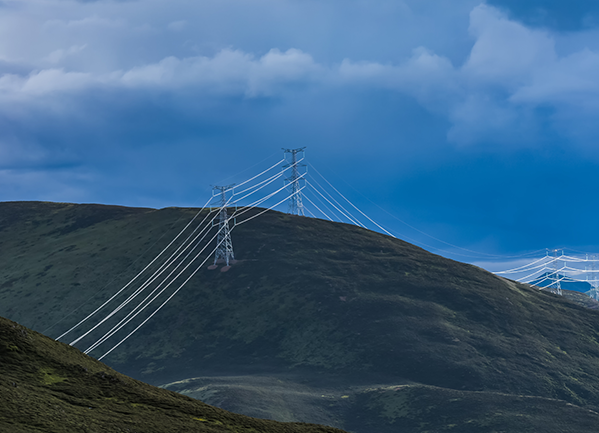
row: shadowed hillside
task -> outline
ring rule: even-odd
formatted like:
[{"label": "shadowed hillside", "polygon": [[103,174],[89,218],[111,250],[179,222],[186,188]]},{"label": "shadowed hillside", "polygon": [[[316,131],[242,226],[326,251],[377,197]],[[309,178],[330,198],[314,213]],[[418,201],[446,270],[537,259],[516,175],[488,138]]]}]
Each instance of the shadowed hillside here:
[{"label": "shadowed hillside", "polygon": [[599,417],[597,412],[572,405],[561,400],[481,391],[463,391],[420,385],[389,385],[355,386],[345,389],[333,386],[309,387],[298,382],[280,377],[248,376],[212,377],[190,379],[169,384],[167,388],[232,411],[263,418],[293,421],[300,419],[309,419],[320,424],[333,425],[343,425],[346,430],[353,432],[395,433],[400,432],[437,432],[448,431],[464,433],[497,432],[595,433]]},{"label": "shadowed hillside", "polygon": [[306,424],[284,424],[272,421],[264,421],[230,413],[173,392],[153,387],[125,376],[69,346],[59,343],[4,318],[0,318],[0,431],[14,433],[45,432],[128,432],[137,431],[147,433],[181,432],[314,433],[343,433],[338,429]]},{"label": "shadowed hillside", "polygon": [[[353,407],[351,402],[332,403],[329,411],[318,418],[365,433],[369,433],[366,420],[394,412],[392,427],[419,411],[402,412],[402,398],[384,400],[396,409],[380,409],[380,397],[391,387],[410,385],[394,396],[425,389],[435,399],[477,395],[476,400],[515,408],[521,396],[538,396],[546,414],[554,416],[553,404],[572,412],[576,409],[554,399],[593,409],[599,406],[599,314],[560,297],[501,278],[473,266],[448,260],[396,239],[348,225],[283,214],[271,211],[233,230],[233,242],[238,263],[225,273],[203,268],[171,302],[130,340],[104,360],[111,366],[134,377],[157,385],[199,377],[214,377],[213,392],[203,398],[227,408],[227,401],[218,403],[218,376],[266,377],[290,381],[308,393],[294,409],[259,408],[276,419],[308,420],[313,401],[309,394],[326,388],[340,392],[365,410],[362,420],[351,419],[345,408]],[[124,284],[158,252],[196,212],[192,209],[128,209],[113,206],[28,203],[0,203],[0,258],[4,264],[0,293],[0,314],[56,337]],[[254,397],[232,399],[235,410],[256,414]],[[95,295],[94,299],[71,314],[82,302]]]}]

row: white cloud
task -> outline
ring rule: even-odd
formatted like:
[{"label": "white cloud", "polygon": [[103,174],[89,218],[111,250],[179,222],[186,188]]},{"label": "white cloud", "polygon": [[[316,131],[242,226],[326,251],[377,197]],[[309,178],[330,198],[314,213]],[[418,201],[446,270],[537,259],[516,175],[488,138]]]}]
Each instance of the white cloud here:
[{"label": "white cloud", "polygon": [[[0,89],[7,102],[22,99],[39,105],[44,102],[32,96],[57,95],[63,92],[73,95],[99,86],[143,92],[153,89],[161,91],[193,91],[194,95],[235,95],[245,97],[282,97],[307,86],[335,89],[342,92],[353,89],[385,89],[412,97],[429,110],[446,117],[453,125],[448,132],[448,139],[456,143],[469,144],[488,141],[510,143],[533,139],[537,127],[533,112],[536,106],[550,106],[557,112],[575,109],[578,119],[587,120],[599,110],[599,53],[583,47],[560,57],[556,52],[555,35],[543,30],[532,29],[513,21],[493,7],[483,4],[473,7],[469,15],[469,31],[472,38],[470,52],[461,65],[453,64],[448,57],[421,46],[414,48],[411,55],[394,62],[369,61],[347,58],[340,62],[317,61],[312,54],[297,48],[282,50],[272,48],[260,56],[240,49],[221,48],[212,55],[171,55],[158,57],[148,61],[137,60],[134,65],[128,67],[116,57],[111,60],[119,65],[106,71],[76,66],[89,64],[83,59],[78,63],[65,62],[67,58],[85,56],[99,57],[101,53],[91,51],[83,40],[65,49],[54,50],[45,55],[38,67],[25,75],[7,74],[0,76]],[[109,12],[125,6],[105,6],[105,13],[46,21],[43,27],[50,35],[50,28],[69,28],[77,31],[91,27],[130,29],[126,42],[136,38],[135,46],[144,47],[139,41],[152,40],[161,30],[166,36],[189,27],[189,20],[165,19],[162,25],[148,24],[143,16],[137,22],[128,24],[132,18]],[[572,131],[577,118],[562,116],[563,131]],[[152,28],[152,36],[144,36],[132,30],[146,25]],[[53,68],[43,68],[43,62],[52,63]],[[137,10],[135,5],[126,5],[131,10]],[[100,6],[90,5],[91,10]]]},{"label": "white cloud", "polygon": [[464,73],[473,79],[497,83],[503,86],[516,86],[529,81],[532,73],[537,69],[549,67],[556,62],[555,42],[546,32],[539,30],[532,30],[519,23],[510,20],[496,9],[486,5],[481,5],[473,9],[470,15],[470,32],[476,40],[469,57],[463,68]]},{"label": "white cloud", "polygon": [[270,96],[281,90],[281,86],[288,84],[294,84],[321,81],[326,71],[324,67],[316,64],[311,56],[297,49],[290,49],[284,52],[277,49],[272,49],[257,61],[252,62],[249,70],[248,85],[245,93],[249,96],[266,95]]},{"label": "white cloud", "polygon": [[210,94],[243,94],[250,97],[261,96],[276,96],[276,91],[283,91],[284,86],[318,80],[318,75],[325,69],[315,63],[311,56],[299,50],[292,49],[282,52],[275,48],[256,60],[253,55],[236,50],[224,49],[212,57],[199,56],[181,59],[174,57],[168,57],[156,63],[134,68],[127,71],[117,71],[107,74],[96,74],[66,71],[62,68],[54,68],[35,71],[24,77],[13,74],[6,74],[0,77],[0,89],[7,95],[39,95],[86,89],[100,84],[115,87],[169,89],[189,87],[203,89]]},{"label": "white cloud", "polygon": [[519,109],[484,93],[469,93],[465,98],[458,101],[451,109],[449,115],[452,125],[447,134],[449,141],[463,145],[472,145],[483,141],[487,143],[510,143],[520,146],[527,142],[534,143],[535,124],[531,120],[527,111]]},{"label": "white cloud", "polygon": [[455,68],[448,59],[431,52],[423,47],[415,48],[412,55],[407,61],[399,65],[384,65],[373,62],[363,62],[355,63],[347,59],[343,61],[336,72],[341,84],[352,87],[358,84],[363,86],[380,87],[407,94],[417,99],[420,103],[433,111],[446,110],[448,106],[461,92],[458,81],[459,77]]},{"label": "white cloud", "polygon": [[174,57],[168,57],[157,63],[134,68],[124,73],[119,81],[124,84],[131,87],[144,86],[152,86],[178,88],[189,86],[207,86],[211,92],[222,92],[227,93],[243,91],[243,83],[248,80],[251,64],[255,61],[251,55],[237,50],[226,49],[221,51],[211,58],[203,56],[192,57],[181,59]]},{"label": "white cloud", "polygon": [[[596,142],[599,104],[599,44],[587,44],[598,32],[567,40],[558,33],[530,28],[475,0],[440,0],[364,1],[238,0],[191,2],[185,0],[145,0],[141,2],[86,2],[44,1],[22,2],[20,10],[4,10],[0,23],[0,113],[0,158],[15,166],[47,166],[83,161],[87,169],[103,162],[111,171],[125,149],[135,147],[132,165],[145,166],[137,160],[140,145],[150,149],[162,164],[164,149],[178,142],[192,143],[200,161],[208,149],[216,149],[260,135],[253,143],[269,147],[274,141],[311,139],[311,146],[332,146],[354,140],[365,153],[416,142],[413,153],[428,161],[431,143],[442,147],[443,133],[453,145],[539,146],[543,133],[564,146]],[[52,174],[29,178],[23,173],[4,173],[6,186],[11,175],[21,192],[50,185],[58,191],[73,180],[52,184]],[[573,140],[556,139],[552,129]],[[434,115],[415,109],[416,102]],[[66,156],[52,157],[65,148]]]},{"label": "white cloud", "polygon": [[69,56],[74,55],[80,52],[85,49],[87,45],[83,44],[84,45],[74,45],[67,49],[59,49],[51,52],[44,60],[55,64],[60,62]]},{"label": "white cloud", "polygon": [[599,53],[587,49],[583,50],[560,59],[548,68],[542,68],[535,71],[530,84],[521,87],[509,98],[514,102],[539,104],[548,103],[573,105],[582,108],[590,108],[595,109],[599,108],[599,58]]},{"label": "white cloud", "polygon": [[589,128],[599,111],[599,53],[584,47],[566,55],[558,56],[555,49],[557,35],[542,30],[530,29],[519,23],[513,22],[496,10],[488,6],[482,5],[472,10],[470,30],[476,39],[469,58],[462,69],[466,99],[457,102],[450,116],[454,124],[448,137],[456,142],[472,143],[483,141],[515,142],[519,145],[524,142],[535,143],[535,133],[539,122],[532,113],[537,108],[550,108],[553,113],[551,128],[582,145],[589,135],[576,130],[583,128],[588,132],[599,127]]},{"label": "white cloud", "polygon": [[62,69],[46,69],[32,74],[26,79],[21,81],[19,92],[28,95],[44,95],[42,94],[65,92],[88,88],[90,84],[94,83],[97,80],[91,74],[78,72],[66,72]]}]

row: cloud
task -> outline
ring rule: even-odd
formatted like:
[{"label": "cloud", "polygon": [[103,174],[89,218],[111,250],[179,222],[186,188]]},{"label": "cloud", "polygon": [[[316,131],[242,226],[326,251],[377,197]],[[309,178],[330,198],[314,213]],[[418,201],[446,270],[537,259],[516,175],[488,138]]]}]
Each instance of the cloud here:
[{"label": "cloud", "polygon": [[224,49],[211,58],[203,56],[192,57],[181,59],[174,57],[168,57],[157,63],[136,67],[124,73],[117,81],[127,86],[134,87],[155,87],[164,88],[203,87],[211,92],[222,93],[241,93],[249,78],[249,72],[255,60],[252,55],[236,50]]},{"label": "cloud", "polygon": [[273,95],[281,91],[282,87],[289,84],[307,83],[321,81],[326,73],[326,69],[322,66],[316,64],[310,55],[297,49],[290,49],[284,52],[277,49],[272,49],[257,61],[252,63],[248,78],[248,85],[246,94],[250,96],[265,95]]},{"label": "cloud", "polygon": [[[538,146],[545,131],[548,117],[552,128],[581,142],[586,141],[593,130],[591,125],[599,107],[599,87],[595,78],[599,72],[599,53],[588,48],[579,47],[568,53],[558,53],[555,47],[557,35],[547,30],[532,28],[514,20],[496,8],[483,4],[471,8],[468,18],[469,50],[460,63],[423,45],[414,46],[410,54],[395,61],[364,60],[347,57],[337,62],[316,56],[299,48],[271,48],[260,53],[228,47],[217,49],[213,54],[160,56],[160,51],[129,55],[125,61],[108,50],[98,52],[99,40],[89,43],[83,30],[97,28],[130,31],[123,44],[139,39],[135,46],[141,50],[150,45],[138,43],[163,32],[162,37],[193,29],[188,20],[172,19],[173,15],[166,16],[162,25],[125,15],[106,12],[122,9],[138,10],[135,2],[124,5],[111,3],[104,6],[105,12],[45,20],[41,30],[52,28],[75,32],[64,48],[50,50],[26,71],[21,61],[4,60],[1,65],[5,73],[0,72],[0,111],[5,118],[14,118],[16,113],[22,113],[23,119],[39,122],[33,114],[69,124],[69,115],[82,120],[82,125],[104,125],[114,120],[112,113],[128,110],[145,110],[148,104],[160,104],[165,117],[182,115],[207,116],[203,107],[222,101],[223,107],[232,98],[239,100],[268,99],[292,106],[304,94],[310,93],[318,111],[320,98],[354,98],[350,104],[361,104],[360,95],[369,92],[385,92],[416,101],[420,106],[447,121],[446,137],[449,142],[460,145]],[[404,5],[401,12],[417,19],[415,8]],[[133,30],[145,26],[152,27],[152,35],[142,35]],[[589,132],[585,136],[572,134],[583,123]],[[98,63],[104,60],[102,67],[90,66],[89,58]],[[119,124],[115,129],[124,131],[131,126]],[[152,2],[147,5],[150,10],[157,4]]]},{"label": "cloud", "polygon": [[[70,71],[60,68],[36,70],[25,76],[14,74],[5,74],[0,77],[0,91],[8,97],[54,94],[84,90],[100,86],[163,90],[188,88],[201,89],[210,94],[230,94],[245,95],[249,97],[266,96],[275,96],[287,86],[318,80],[325,68],[316,64],[311,56],[296,49],[290,49],[284,52],[274,48],[260,58],[237,50],[224,49],[211,58],[203,56],[191,57],[180,59],[172,56],[155,63],[133,68],[127,71],[116,71],[105,74],[96,74]],[[73,53],[80,51],[83,47],[72,47],[69,51]]]},{"label": "cloud", "polygon": [[566,104],[570,107],[595,110],[599,108],[599,83],[596,79],[599,75],[599,54],[586,48],[556,61],[548,68],[538,68],[533,72],[531,81],[528,85],[520,87],[510,98],[513,102],[538,104],[551,103],[556,105],[561,104]]},{"label": "cloud", "polygon": [[[0,181],[4,199],[45,199],[107,202],[140,205],[191,204],[216,179],[225,178],[281,147],[309,146],[309,158],[320,168],[319,160],[373,196],[374,201],[388,204],[411,220],[434,226],[440,220],[467,234],[472,243],[489,235],[490,245],[542,242],[548,232],[565,239],[582,223],[564,224],[569,208],[547,220],[542,203],[554,202],[554,194],[582,204],[585,215],[597,211],[580,193],[579,184],[592,184],[599,154],[596,148],[598,103],[599,44],[596,31],[562,33],[553,27],[533,25],[482,0],[320,1],[284,0],[234,0],[201,2],[146,0],[133,2],[13,2],[0,17]],[[546,180],[560,174],[559,184],[546,191]],[[596,230],[590,221],[582,238],[588,239]]]},{"label": "cloud", "polygon": [[510,102],[484,92],[468,93],[466,97],[457,101],[451,108],[449,115],[452,125],[447,134],[448,141],[462,145],[491,144],[508,145],[512,147],[528,147],[537,145],[538,141],[535,136],[536,128],[535,120],[529,111],[520,107],[515,107]]},{"label": "cloud", "polygon": [[82,45],[74,45],[67,49],[59,49],[51,52],[44,60],[54,64],[59,63],[67,57],[78,53],[85,49],[87,45],[86,44]]},{"label": "cloud", "polygon": [[[481,4],[470,13],[470,31],[475,41],[467,61],[460,69],[459,74],[462,81],[462,98],[457,98],[449,116],[453,123],[448,135],[450,141],[465,144],[488,142],[533,146],[543,140],[541,123],[549,123],[553,132],[568,137],[580,146],[588,147],[587,138],[571,133],[583,125],[589,126],[589,120],[596,116],[599,103],[598,87],[594,78],[599,72],[599,54],[585,47],[565,56],[559,56],[556,51],[556,35],[542,29],[531,28],[512,20],[495,8]],[[577,116],[569,116],[573,108]]]},{"label": "cloud", "polygon": [[263,96],[275,96],[276,91],[282,91],[285,86],[310,81],[321,69],[308,54],[296,49],[290,49],[284,52],[274,48],[257,60],[253,55],[236,50],[224,49],[211,58],[201,56],[182,59],[169,57],[157,63],[135,68],[124,73],[117,81],[122,84],[133,87],[144,86],[157,86],[163,88],[199,87],[210,93],[233,94],[243,94],[250,97]]},{"label": "cloud", "polygon": [[461,91],[457,82],[457,71],[448,59],[431,52],[422,46],[414,49],[411,57],[400,65],[384,65],[374,62],[353,62],[347,58],[343,61],[336,72],[340,78],[340,82],[347,86],[358,85],[383,88],[404,93],[416,98],[420,103],[435,111],[439,110],[439,104],[444,105],[447,100],[453,98]]},{"label": "cloud", "polygon": [[[598,86],[595,79],[599,70],[599,54],[587,48],[561,57],[556,53],[554,36],[545,30],[533,29],[512,20],[495,8],[482,4],[471,10],[469,29],[473,42],[470,52],[462,65],[455,65],[446,57],[423,47],[414,48],[410,57],[399,63],[354,60],[347,58],[339,63],[318,63],[309,53],[293,48],[282,51],[274,47],[261,56],[231,48],[221,49],[212,56],[166,57],[158,61],[122,70],[114,70],[103,73],[87,72],[57,68],[35,70],[26,75],[6,74],[0,77],[0,89],[9,101],[25,97],[82,92],[96,88],[125,89],[129,91],[183,92],[186,88],[194,94],[209,97],[282,98],[301,89],[384,89],[413,98],[430,111],[446,117],[452,124],[447,133],[448,140],[457,144],[494,143],[521,145],[526,142],[534,143],[542,119],[535,118],[537,107],[552,106],[557,114],[566,107],[575,106],[579,117],[594,116],[599,102]],[[97,25],[115,25],[123,20],[93,16],[78,20],[64,21],[63,26],[78,26],[84,22]],[[57,63],[69,56],[81,53],[87,44],[53,51],[45,60]],[[576,119],[562,116],[560,127],[565,134],[575,129]],[[171,21],[168,28],[182,28],[184,21]]]},{"label": "cloud", "polygon": [[[0,91],[9,99],[16,99],[23,97],[35,96],[68,92],[86,89],[92,84],[98,81],[98,77],[93,77],[90,73],[72,72],[66,72],[62,69],[46,69],[33,72],[26,77],[13,74],[6,74],[0,77]],[[34,100],[28,99],[29,101],[34,102]]]},{"label": "cloud", "polygon": [[472,79],[495,83],[505,87],[512,87],[521,85],[528,82],[532,73],[536,70],[543,68],[551,67],[556,61],[555,42],[546,32],[539,30],[532,30],[516,22],[510,20],[504,15],[492,7],[482,5],[475,8],[470,15],[470,33],[476,40],[466,63],[461,70]]}]

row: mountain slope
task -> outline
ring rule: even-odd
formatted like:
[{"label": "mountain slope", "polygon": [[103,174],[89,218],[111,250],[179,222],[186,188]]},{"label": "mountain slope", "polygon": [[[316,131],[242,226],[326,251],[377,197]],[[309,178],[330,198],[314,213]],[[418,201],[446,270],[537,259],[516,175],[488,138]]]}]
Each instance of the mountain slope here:
[{"label": "mountain slope", "polygon": [[343,433],[338,429],[306,424],[286,424],[255,419],[229,413],[176,393],[153,387],[122,375],[71,347],[55,341],[8,320],[0,317],[0,431],[13,433],[30,432],[107,432],[141,431],[145,433],[182,431],[197,432],[236,432]]},{"label": "mountain slope", "polygon": [[[105,361],[120,371],[157,385],[197,377],[242,375],[279,377],[315,390],[328,387],[341,390],[421,384],[436,395],[439,388],[463,392],[479,392],[558,399],[582,407],[599,408],[599,314],[554,295],[498,277],[476,267],[448,260],[396,239],[348,225],[270,212],[234,229],[233,240],[237,262],[228,272],[210,271],[205,266],[170,303]],[[0,258],[4,266],[0,289],[0,314],[56,337],[107,298],[154,257],[195,213],[195,209],[131,209],[105,206],[44,203],[0,203]],[[335,418],[336,409],[323,416]],[[91,336],[80,348],[93,342]],[[91,354],[99,356],[105,348]]]},{"label": "mountain slope", "polygon": [[596,433],[599,420],[598,412],[572,405],[561,400],[519,395],[480,391],[464,391],[420,385],[390,385],[356,386],[344,389],[329,387],[311,387],[278,377],[270,378],[262,376],[209,377],[185,380],[169,384],[167,388],[232,411],[270,419],[293,421],[300,419],[309,419],[320,424],[331,425],[343,425],[346,430],[356,432],[394,433],[399,432],[435,432],[450,431],[464,433],[496,432],[513,433],[533,432],[558,433]]}]

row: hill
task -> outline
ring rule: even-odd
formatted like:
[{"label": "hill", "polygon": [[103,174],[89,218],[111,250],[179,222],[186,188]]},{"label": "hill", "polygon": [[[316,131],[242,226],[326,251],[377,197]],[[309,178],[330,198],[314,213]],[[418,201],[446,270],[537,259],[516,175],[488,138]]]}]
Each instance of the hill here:
[{"label": "hill", "polygon": [[573,405],[561,400],[529,396],[480,391],[465,391],[414,384],[406,385],[389,385],[355,386],[345,388],[330,386],[310,386],[280,377],[248,376],[210,377],[190,379],[169,384],[167,388],[230,410],[264,418],[284,420],[308,419],[324,425],[343,425],[346,430],[353,432],[395,433],[399,432],[437,432],[450,431],[464,433],[499,432],[519,433],[524,432],[571,433],[596,432],[599,414],[595,411]]},{"label": "hill", "polygon": [[284,424],[272,421],[260,420],[230,413],[176,393],[151,386],[122,375],[74,348],[51,339],[6,319],[0,317],[0,431],[14,433],[45,432],[123,432],[140,431],[145,433],[160,432],[222,432],[253,433],[257,432],[284,433],[343,433],[335,428],[304,424]]},{"label": "hill", "polygon": [[[456,427],[495,425],[502,431],[525,431],[546,424],[546,431],[564,431],[556,416],[581,433],[599,406],[599,313],[559,297],[491,274],[479,268],[439,257],[400,240],[351,226],[270,211],[235,229],[232,236],[238,262],[226,273],[203,268],[177,296],[132,338],[104,359],[110,366],[137,379],[168,387],[236,411],[280,419],[325,422],[361,433],[392,431],[401,424],[414,431],[434,419],[436,431]],[[0,287],[0,314],[53,336],[59,335],[122,286],[158,252],[195,213],[196,209],[135,209],[110,206],[17,202],[0,204],[0,259],[3,265]],[[336,395],[318,411],[316,402]],[[463,402],[458,411],[450,409],[455,401]],[[438,418],[426,413],[435,407]],[[272,385],[285,382],[284,389]],[[513,427],[517,415],[520,428]]]}]

